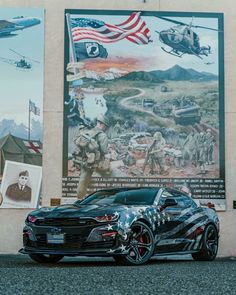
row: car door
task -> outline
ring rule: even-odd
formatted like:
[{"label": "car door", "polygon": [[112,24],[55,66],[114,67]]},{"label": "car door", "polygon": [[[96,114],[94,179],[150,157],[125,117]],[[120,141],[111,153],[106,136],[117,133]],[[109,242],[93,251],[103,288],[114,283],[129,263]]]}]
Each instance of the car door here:
[{"label": "car door", "polygon": [[[160,197],[158,204],[160,208],[161,212],[166,218],[167,222],[161,224],[158,229],[158,233],[157,252],[160,253],[175,252],[179,252],[187,249],[190,244],[194,242],[194,239],[189,237],[188,233],[194,225],[195,217],[197,206],[195,202],[188,196],[181,192],[170,189],[165,189]],[[169,205],[165,208],[165,204]]]}]

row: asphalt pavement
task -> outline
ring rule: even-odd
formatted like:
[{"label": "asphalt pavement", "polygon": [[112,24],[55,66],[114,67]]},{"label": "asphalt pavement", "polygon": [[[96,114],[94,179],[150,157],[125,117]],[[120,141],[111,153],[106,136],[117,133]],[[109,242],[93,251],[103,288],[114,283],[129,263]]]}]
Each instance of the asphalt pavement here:
[{"label": "asphalt pavement", "polygon": [[63,294],[88,294],[117,295],[132,294],[179,295],[191,294],[211,295],[236,294],[236,259],[232,258],[224,259],[218,259],[212,262],[197,262],[188,257],[157,258],[153,258],[148,264],[141,266],[119,266],[110,258],[65,258],[57,264],[53,265],[41,265],[32,261],[25,255],[0,255],[0,295],[27,294],[33,295],[36,294],[54,294],[58,295]]}]

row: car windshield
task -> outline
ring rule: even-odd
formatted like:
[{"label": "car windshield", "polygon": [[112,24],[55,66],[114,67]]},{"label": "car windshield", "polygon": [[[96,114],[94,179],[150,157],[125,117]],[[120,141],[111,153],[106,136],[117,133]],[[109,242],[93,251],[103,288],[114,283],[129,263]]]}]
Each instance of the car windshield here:
[{"label": "car windshield", "polygon": [[101,205],[108,205],[112,204],[129,205],[152,205],[154,201],[158,191],[158,189],[145,189],[139,188],[141,189],[117,190],[109,190],[99,191],[89,196],[81,202],[77,202],[74,204],[79,205],[94,205],[92,204]]}]

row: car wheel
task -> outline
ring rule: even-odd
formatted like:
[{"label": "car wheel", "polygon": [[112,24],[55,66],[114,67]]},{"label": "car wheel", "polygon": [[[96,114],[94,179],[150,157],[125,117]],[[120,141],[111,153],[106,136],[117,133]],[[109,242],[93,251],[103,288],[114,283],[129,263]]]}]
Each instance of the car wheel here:
[{"label": "car wheel", "polygon": [[145,223],[138,221],[132,225],[131,230],[130,238],[128,247],[129,251],[129,254],[125,255],[115,256],[113,257],[117,263],[127,265],[140,265],[146,263],[150,258],[153,254],[154,248],[154,237],[152,231]]},{"label": "car wheel", "polygon": [[202,247],[200,251],[192,254],[193,259],[199,261],[210,261],[214,260],[217,254],[218,248],[218,232],[215,226],[212,225],[208,225],[205,230],[202,239]]},{"label": "car wheel", "polygon": [[30,258],[35,261],[39,263],[56,263],[61,260],[64,256],[62,255],[51,255],[41,254],[31,253],[33,254],[29,254]]}]

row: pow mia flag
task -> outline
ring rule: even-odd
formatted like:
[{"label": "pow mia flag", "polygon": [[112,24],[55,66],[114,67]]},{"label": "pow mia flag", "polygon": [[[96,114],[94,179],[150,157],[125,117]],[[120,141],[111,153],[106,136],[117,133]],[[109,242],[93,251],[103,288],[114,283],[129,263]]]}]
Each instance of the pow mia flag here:
[{"label": "pow mia flag", "polygon": [[80,60],[91,58],[99,58],[97,57],[103,58],[107,58],[108,54],[106,48],[96,42],[82,42],[80,43],[75,43],[74,45],[75,47],[76,57],[79,61]]}]

